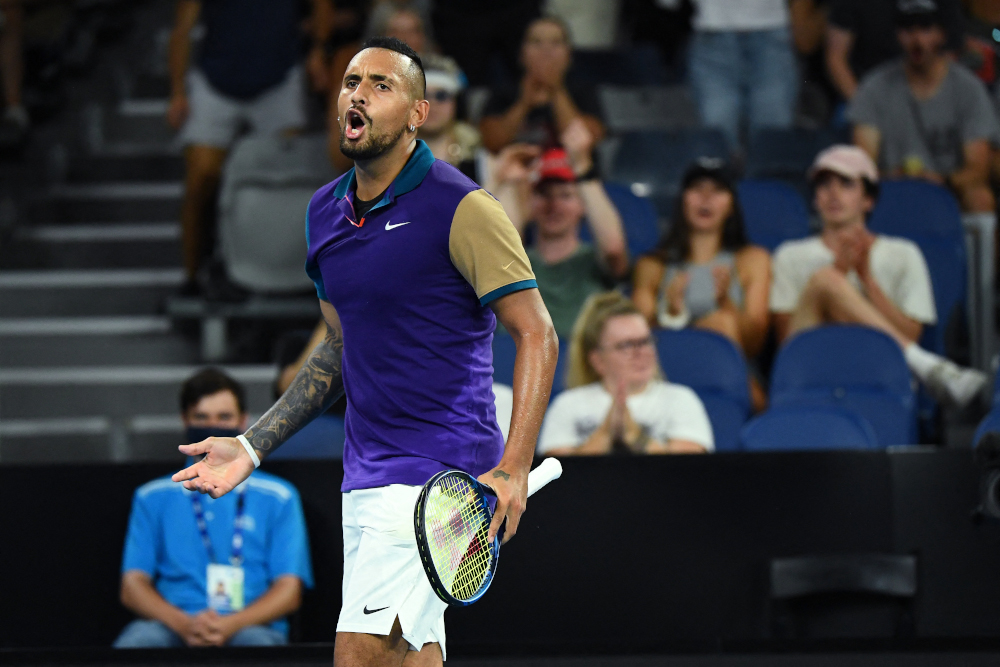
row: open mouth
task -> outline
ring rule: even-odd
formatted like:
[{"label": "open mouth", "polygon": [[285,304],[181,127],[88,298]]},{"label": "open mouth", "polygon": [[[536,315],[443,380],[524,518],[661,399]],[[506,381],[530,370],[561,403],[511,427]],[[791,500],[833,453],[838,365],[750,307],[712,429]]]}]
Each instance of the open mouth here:
[{"label": "open mouth", "polygon": [[352,108],[347,111],[345,118],[345,137],[349,140],[358,140],[362,135],[366,127],[366,121],[363,115],[357,110]]}]

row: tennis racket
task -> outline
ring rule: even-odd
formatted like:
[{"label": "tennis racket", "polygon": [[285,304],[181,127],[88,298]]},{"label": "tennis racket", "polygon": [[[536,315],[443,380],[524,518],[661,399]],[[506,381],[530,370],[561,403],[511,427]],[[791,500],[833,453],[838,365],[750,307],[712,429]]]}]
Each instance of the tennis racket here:
[{"label": "tennis racket", "polygon": [[[488,531],[493,515],[488,496],[496,497],[494,490],[463,471],[447,470],[434,475],[424,486],[415,507],[414,522],[417,544],[422,564],[434,591],[442,601],[455,606],[467,606],[477,601],[488,589],[496,569],[503,532],[503,525],[492,544],[487,541]],[[528,497],[560,476],[563,468],[557,459],[548,458],[528,474]]]}]

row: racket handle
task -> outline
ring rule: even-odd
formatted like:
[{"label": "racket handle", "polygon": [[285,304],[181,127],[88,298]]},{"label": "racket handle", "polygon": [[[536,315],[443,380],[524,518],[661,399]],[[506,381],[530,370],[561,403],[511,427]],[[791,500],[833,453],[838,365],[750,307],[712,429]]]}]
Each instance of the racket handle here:
[{"label": "racket handle", "polygon": [[541,464],[529,473],[528,478],[528,495],[529,497],[546,485],[552,481],[560,477],[562,473],[562,466],[559,460],[555,458],[546,458]]}]

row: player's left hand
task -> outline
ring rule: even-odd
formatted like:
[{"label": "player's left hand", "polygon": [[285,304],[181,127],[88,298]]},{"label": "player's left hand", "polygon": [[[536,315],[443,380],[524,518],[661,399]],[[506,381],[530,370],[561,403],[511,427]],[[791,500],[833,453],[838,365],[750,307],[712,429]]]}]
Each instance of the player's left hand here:
[{"label": "player's left hand", "polygon": [[491,545],[506,517],[507,522],[501,545],[510,540],[516,533],[520,518],[526,508],[527,494],[527,481],[528,469],[521,470],[513,466],[506,465],[501,461],[500,465],[488,472],[478,477],[478,481],[489,486],[495,491],[497,498],[496,508],[488,532],[488,540]]},{"label": "player's left hand", "polygon": [[206,455],[203,459],[173,475],[172,480],[176,482],[183,482],[186,489],[207,494],[216,499],[227,493],[250,476],[255,467],[253,462],[241,443],[236,438],[210,437],[198,443],[180,446],[178,450],[189,456]]}]

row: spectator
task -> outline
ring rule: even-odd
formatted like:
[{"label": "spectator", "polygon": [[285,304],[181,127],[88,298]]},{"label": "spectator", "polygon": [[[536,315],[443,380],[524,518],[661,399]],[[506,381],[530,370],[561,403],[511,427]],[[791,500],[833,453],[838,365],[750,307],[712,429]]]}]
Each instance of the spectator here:
[{"label": "spectator", "polygon": [[[192,296],[201,292],[196,278],[205,252],[206,221],[212,213],[225,156],[246,124],[259,133],[275,133],[299,130],[306,122],[304,106],[305,84],[300,59],[300,4],[292,0],[228,0],[203,3],[199,0],[178,0],[175,24],[170,38],[169,59],[171,94],[167,117],[170,126],[181,130],[181,139],[185,147],[185,188],[181,213],[183,249],[186,281],[181,293]],[[306,64],[315,88],[322,89],[327,86],[324,44],[332,26],[329,0],[312,0],[312,46]],[[196,66],[189,69],[190,34],[199,18],[205,29]]]},{"label": "spectator", "polygon": [[690,48],[690,77],[703,125],[723,130],[733,150],[739,146],[743,125],[750,132],[763,127],[788,128],[793,124],[798,88],[798,75],[790,33],[787,0],[695,0],[694,33]]},{"label": "spectator", "polygon": [[[899,44],[895,37],[894,0],[830,0],[829,21],[826,45],[826,63],[832,81],[845,100],[853,99],[859,82],[867,73],[879,65],[899,55]],[[958,52],[962,49],[961,20],[957,0],[934,0],[940,3],[944,10],[943,19],[948,27],[948,49]]]},{"label": "spectator", "polygon": [[19,144],[30,124],[30,119],[22,100],[22,90],[24,62],[23,57],[23,47],[24,17],[23,0],[0,0],[0,81],[3,87],[4,110],[0,127],[0,142],[9,145]]},{"label": "spectator", "polygon": [[965,47],[962,60],[992,90],[998,77],[1000,46],[994,36],[1000,25],[1000,4],[994,0],[964,0],[965,14]]},{"label": "spectator", "polygon": [[627,298],[615,291],[591,296],[574,328],[571,345],[567,389],[556,397],[549,409],[540,435],[538,449],[540,454],[563,455],[701,453],[714,450],[712,429],[701,401],[691,389],[664,381],[658,365],[654,340],[645,318]]},{"label": "spectator", "polygon": [[[295,488],[280,478],[258,471],[235,492],[216,499],[186,491],[167,476],[145,484],[136,490],[124,549],[121,585],[121,602],[142,619],[130,623],[113,644],[119,648],[287,644],[287,622],[283,619],[300,607],[302,585],[313,586],[306,530],[299,497]],[[213,436],[230,437],[243,432],[247,424],[243,387],[224,374],[210,368],[190,378],[181,389],[181,407],[187,442],[196,442]]]},{"label": "spectator", "polygon": [[983,84],[967,69],[954,63],[944,51],[945,36],[938,0],[898,0],[898,37],[904,51],[904,57],[882,65],[865,77],[849,110],[849,116],[854,125],[854,142],[877,161],[882,172],[892,177],[915,177],[951,187],[964,211],[987,212],[994,210],[994,199],[988,183],[991,142],[1000,140],[1000,129],[988,94]]},{"label": "spectator", "polygon": [[[531,218],[535,222],[534,243],[527,251],[541,295],[549,311],[559,336],[568,336],[584,302],[591,294],[604,291],[626,276],[629,264],[625,235],[618,211],[608,197],[594,170],[591,152],[593,141],[583,122],[578,120],[569,127],[562,138],[567,149],[553,148],[542,154],[531,202]],[[586,217],[594,244],[580,241],[580,225]],[[516,227],[523,218],[516,212],[510,216]]]},{"label": "spectator", "polygon": [[456,120],[457,97],[463,86],[463,77],[456,63],[448,57],[431,54],[423,58],[424,69],[426,77],[426,97],[431,104],[426,122],[419,129],[418,136],[425,141],[436,158],[447,162],[458,168],[472,180],[478,181],[476,173],[475,153],[480,144],[479,132],[467,123]]},{"label": "spectator", "polygon": [[576,49],[597,50],[614,49],[619,25],[619,18],[621,11],[621,0],[546,0],[544,4],[544,13],[561,19],[567,26],[572,39],[572,47]]},{"label": "spectator", "polygon": [[825,44],[828,27],[827,19],[829,0],[789,0],[790,26],[799,63],[801,82],[798,104],[797,124],[818,127],[828,124],[840,102],[840,95],[830,78],[826,63]]},{"label": "spectator", "polygon": [[879,186],[876,165],[862,149],[851,146],[834,146],[820,153],[808,173],[815,189],[815,206],[822,223],[822,233],[809,239],[785,242],[775,251],[771,301],[779,342],[795,333],[829,323],[844,323],[868,326],[888,334],[901,348],[910,370],[939,398],[962,406],[972,401],[986,383],[985,373],[961,367],[916,345],[925,324],[934,324],[937,318],[929,274],[919,247],[907,240],[870,233],[866,227],[866,216],[874,206]]},{"label": "spectator", "polygon": [[560,138],[574,120],[581,120],[597,143],[604,137],[604,128],[598,117],[598,104],[593,88],[568,85],[565,79],[571,60],[571,48],[567,27],[559,20],[550,16],[534,20],[526,29],[521,51],[522,77],[518,89],[504,89],[495,91],[487,102],[480,125],[484,146],[494,154],[511,143],[520,142],[538,145],[544,148],[557,146]]},{"label": "spectator", "polygon": [[[767,250],[747,243],[732,175],[720,159],[702,158],[688,169],[682,181],[682,191],[672,225],[657,249],[637,261],[633,277],[633,297],[636,306],[651,325],[677,329],[690,326],[714,331],[732,340],[748,358],[755,357],[764,346],[769,328],[770,257]],[[751,388],[755,409],[762,410],[766,404],[766,395],[758,380],[752,379]]]},{"label": "spectator", "polygon": [[729,338],[749,356],[757,355],[766,340],[769,321],[770,257],[765,249],[750,245],[746,238],[732,177],[721,160],[702,158],[693,164],[684,176],[675,221],[657,249],[638,260],[635,269],[633,295],[636,306],[651,325],[680,328],[690,325],[715,331]]}]

